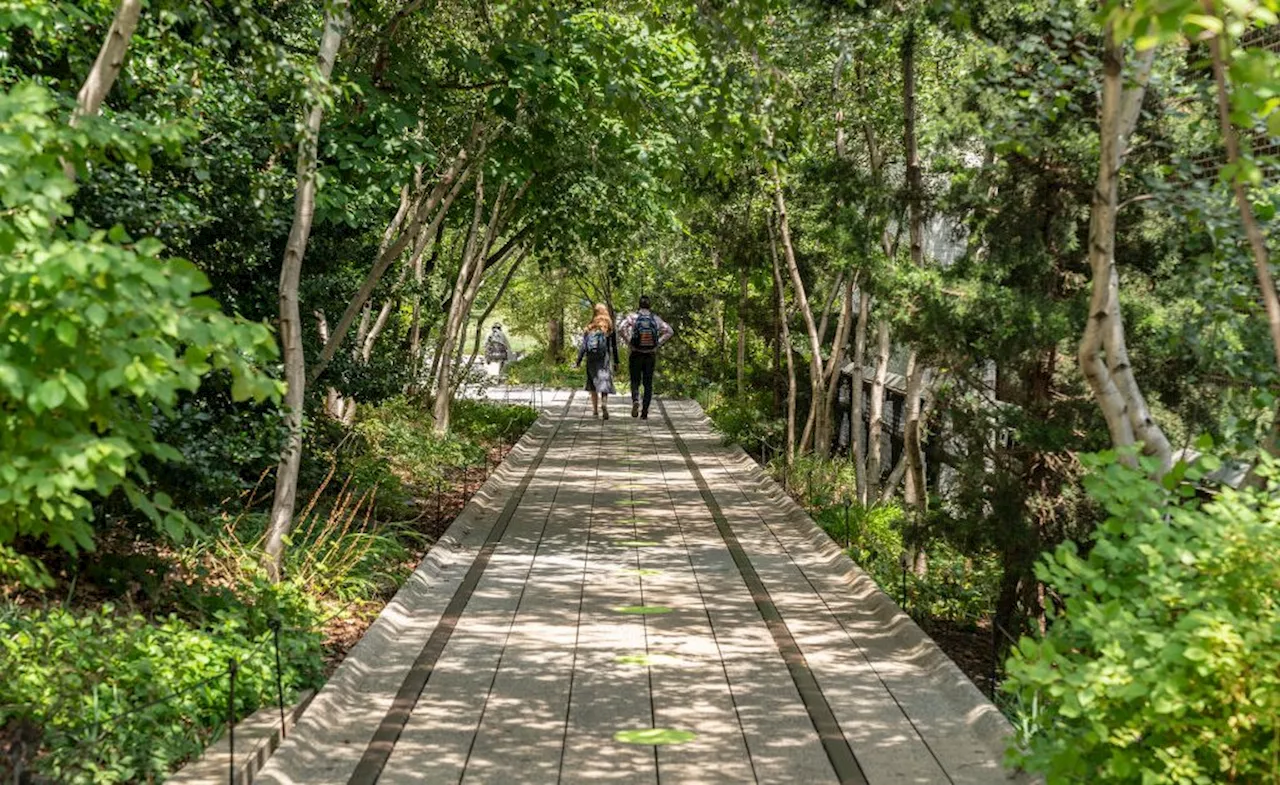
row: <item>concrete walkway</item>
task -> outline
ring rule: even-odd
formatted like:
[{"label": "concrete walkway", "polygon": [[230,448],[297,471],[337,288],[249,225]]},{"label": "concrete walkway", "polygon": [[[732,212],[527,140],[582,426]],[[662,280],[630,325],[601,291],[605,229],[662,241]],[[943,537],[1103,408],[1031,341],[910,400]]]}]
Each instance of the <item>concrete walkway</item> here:
[{"label": "concrete walkway", "polygon": [[585,397],[560,395],[473,500],[330,680],[258,779],[272,783],[997,783],[1009,780],[999,763],[1008,725],[960,671],[738,448],[722,447],[694,402],[657,402],[644,422],[615,407],[611,421],[594,420]]}]

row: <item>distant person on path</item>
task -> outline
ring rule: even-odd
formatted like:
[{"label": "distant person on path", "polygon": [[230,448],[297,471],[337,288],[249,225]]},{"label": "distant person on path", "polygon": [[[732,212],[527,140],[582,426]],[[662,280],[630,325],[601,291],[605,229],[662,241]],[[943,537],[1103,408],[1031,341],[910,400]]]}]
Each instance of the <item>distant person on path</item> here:
[{"label": "distant person on path", "polygon": [[594,417],[602,416],[608,421],[607,396],[616,393],[612,377],[619,364],[619,355],[611,317],[605,304],[595,304],[593,319],[585,329],[580,343],[575,367],[580,367],[585,356],[587,362],[585,388],[591,395]]},{"label": "distant person on path", "polygon": [[[657,351],[673,336],[674,331],[667,323],[650,310],[650,300],[648,296],[641,296],[638,311],[628,315],[618,324],[618,331],[629,347],[629,369],[632,403],[631,416],[647,419],[651,400],[654,371]],[[640,397],[640,386],[643,385],[643,401]]]},{"label": "distant person on path", "polygon": [[503,331],[500,323],[495,323],[485,345],[485,356],[486,362],[498,364],[496,376],[500,378],[511,355],[511,348],[509,340]]}]

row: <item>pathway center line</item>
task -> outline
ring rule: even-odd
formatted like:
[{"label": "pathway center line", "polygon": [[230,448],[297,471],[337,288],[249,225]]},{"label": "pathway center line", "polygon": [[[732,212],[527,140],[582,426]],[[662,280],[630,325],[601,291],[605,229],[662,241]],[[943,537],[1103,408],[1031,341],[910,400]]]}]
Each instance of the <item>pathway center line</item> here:
[{"label": "pathway center line", "polygon": [[768,591],[734,533],[684,441],[680,436],[663,402],[660,398],[657,402],[665,424],[686,464],[713,519],[785,663],[841,785],[867,785],[868,781],[805,657]]},{"label": "pathway center line", "polygon": [[435,628],[405,677],[391,705],[348,781],[348,785],[374,785],[378,780],[414,708],[504,533],[540,465],[563,425],[576,392],[574,390],[558,416],[555,426],[528,467],[517,489],[510,497]]}]

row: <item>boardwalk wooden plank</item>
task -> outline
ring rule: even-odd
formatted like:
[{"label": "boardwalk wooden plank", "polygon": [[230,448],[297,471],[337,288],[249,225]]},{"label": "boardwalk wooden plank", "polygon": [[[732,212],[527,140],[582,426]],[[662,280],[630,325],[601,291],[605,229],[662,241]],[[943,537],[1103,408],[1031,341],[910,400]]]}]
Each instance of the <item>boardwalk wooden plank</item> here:
[{"label": "boardwalk wooden plank", "polygon": [[293,732],[272,757],[255,781],[280,785],[340,785],[347,782],[394,699],[406,673],[440,621],[442,614],[497,520],[505,502],[554,430],[558,417],[544,416],[535,424],[440,539],[309,706]]},{"label": "boardwalk wooden plank", "polygon": [[643,606],[638,548],[622,547],[618,543],[640,539],[631,509],[617,504],[631,495],[626,446],[618,429],[602,430],[602,442],[590,521],[591,528],[578,634],[574,647],[574,663],[571,700],[566,725],[560,783],[619,783],[649,785],[657,783],[656,759],[652,748],[614,742],[614,734],[618,729],[653,726],[644,616],[617,612],[616,608]]},{"label": "boardwalk wooden plank", "polygon": [[[479,586],[475,590],[455,634],[443,652],[378,782],[389,783],[431,782],[440,783],[464,781],[481,721],[494,691],[496,675],[510,636],[525,634],[513,625],[545,528],[554,509],[556,496],[570,465],[574,432],[561,434],[562,444],[553,445],[506,531]],[[480,765],[474,776],[481,779],[485,766]]]},{"label": "boardwalk wooden plank", "polygon": [[[260,777],[271,783],[618,783],[650,785],[677,783],[999,783],[1009,779],[998,763],[1006,724],[953,666],[742,453],[720,445],[694,403],[666,403],[675,433],[653,408],[651,420],[593,420],[582,400],[544,416],[466,510],[334,676]],[[684,738],[642,736],[624,744],[615,733],[654,730],[692,733]],[[546,406],[569,400],[565,393],[546,393]]]}]

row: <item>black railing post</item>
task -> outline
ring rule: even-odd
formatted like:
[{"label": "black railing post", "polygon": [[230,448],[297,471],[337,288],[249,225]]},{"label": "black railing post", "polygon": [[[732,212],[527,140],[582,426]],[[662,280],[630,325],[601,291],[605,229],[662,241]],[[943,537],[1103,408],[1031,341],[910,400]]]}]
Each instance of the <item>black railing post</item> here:
[{"label": "black railing post", "polygon": [[234,657],[229,659],[229,668],[228,672],[229,678],[228,713],[227,719],[228,723],[229,754],[229,785],[235,785],[236,781],[235,752],[235,694],[236,678],[238,667],[237,662]]},{"label": "black railing post", "polygon": [[845,535],[845,550],[847,551],[851,548],[850,516],[851,500],[847,498],[844,501],[844,513]]},{"label": "black railing post", "polygon": [[902,571],[902,609],[909,614],[907,603],[908,599],[908,592],[907,573],[908,559],[905,550],[901,556],[900,560]]},{"label": "black railing post", "polygon": [[281,741],[285,738],[287,734],[283,700],[282,671],[280,653],[280,637],[281,625],[279,619],[272,619],[271,624],[274,641],[275,659],[278,703],[281,727]]}]

